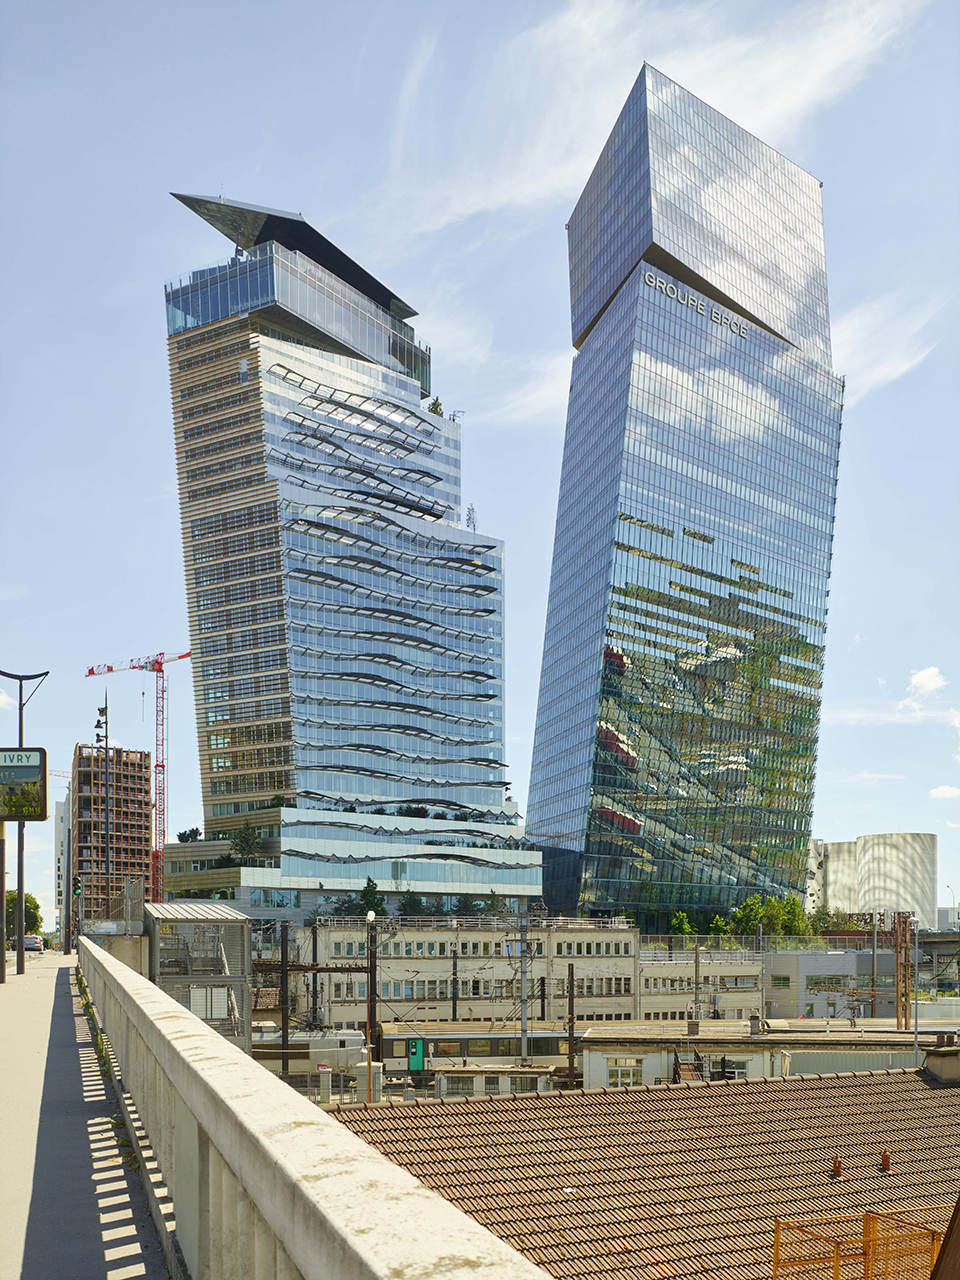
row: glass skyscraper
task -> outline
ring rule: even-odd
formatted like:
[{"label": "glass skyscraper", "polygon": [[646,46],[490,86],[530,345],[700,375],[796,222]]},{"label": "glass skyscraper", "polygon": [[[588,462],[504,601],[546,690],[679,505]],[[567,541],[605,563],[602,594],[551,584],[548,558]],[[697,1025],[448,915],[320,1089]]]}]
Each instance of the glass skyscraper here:
[{"label": "glass skyscraper", "polygon": [[649,66],[644,66],[574,211],[569,228],[573,361],[528,811],[528,833],[544,850],[544,895],[552,908],[603,915],[631,908],[642,928],[664,931],[676,909],[706,915],[735,906],[751,894],[803,893],[813,793],[841,416],[842,380],[832,372],[819,181]]},{"label": "glass skyscraper", "polygon": [[504,797],[502,542],[460,527],[460,436],[458,423],[421,407],[430,392],[431,352],[416,339],[409,306],[298,216],[242,203],[182,195],[176,198],[226,236],[234,247],[227,259],[168,282],[166,295],[177,458],[206,836],[224,836],[248,818],[280,853],[267,860],[279,875],[255,883],[341,894],[361,887],[369,874],[387,891],[427,894],[540,896],[539,854],[519,847],[516,805]]}]

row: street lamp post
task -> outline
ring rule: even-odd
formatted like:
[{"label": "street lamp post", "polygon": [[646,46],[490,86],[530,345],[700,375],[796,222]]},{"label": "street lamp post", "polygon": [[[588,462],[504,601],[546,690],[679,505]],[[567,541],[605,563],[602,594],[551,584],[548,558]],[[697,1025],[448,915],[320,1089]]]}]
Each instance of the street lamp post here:
[{"label": "street lamp post", "polygon": [[377,940],[376,921],[376,913],[372,909],[366,914],[367,927],[367,1102],[372,1104],[372,1066],[373,1046],[375,1035],[376,1003],[376,944]]},{"label": "street lamp post", "polygon": [[[18,870],[16,926],[17,944],[17,974],[22,975],[25,971],[24,934],[25,930],[24,834],[24,821],[18,821],[18,842],[17,865]],[[18,681],[18,747],[23,748],[24,708],[50,672],[19,674],[0,670],[0,677]],[[0,840],[0,889],[2,893],[4,921],[0,936],[0,983],[6,981],[6,940],[5,936],[6,890],[5,841]],[[39,682],[26,699],[22,696],[24,683],[34,681]]]}]

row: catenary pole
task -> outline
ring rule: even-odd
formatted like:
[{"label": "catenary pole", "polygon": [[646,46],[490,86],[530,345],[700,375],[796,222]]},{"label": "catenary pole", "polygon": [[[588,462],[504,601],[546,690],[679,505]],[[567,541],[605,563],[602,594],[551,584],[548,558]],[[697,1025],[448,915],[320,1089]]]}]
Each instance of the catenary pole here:
[{"label": "catenary pole", "polygon": [[574,966],[571,962],[568,966],[568,978],[567,982],[568,990],[568,1048],[567,1052],[568,1062],[568,1087],[571,1091],[574,1087],[575,1061],[574,1030]]},{"label": "catenary pole", "polygon": [[[18,821],[17,890],[16,923],[17,945],[17,973],[22,975],[25,971],[25,953],[24,948],[25,914],[24,849],[25,826],[24,821]],[[48,675],[49,671],[31,674],[18,674],[0,670],[0,677],[18,681],[18,747],[23,748],[24,707]],[[23,696],[24,682],[39,681],[36,687],[25,700]],[[6,888],[5,881],[5,856],[4,858],[2,886],[4,901],[4,917]],[[3,978],[5,982],[5,960],[6,940],[4,936]]]}]

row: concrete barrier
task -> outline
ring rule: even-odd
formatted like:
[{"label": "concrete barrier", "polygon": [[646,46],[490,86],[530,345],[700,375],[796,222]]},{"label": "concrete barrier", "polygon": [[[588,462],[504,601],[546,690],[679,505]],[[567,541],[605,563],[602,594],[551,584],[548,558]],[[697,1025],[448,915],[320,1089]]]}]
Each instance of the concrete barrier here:
[{"label": "concrete barrier", "polygon": [[83,976],[119,1065],[125,1089],[131,1094],[173,1201],[178,1241],[193,1280],[429,1280],[544,1280],[548,1274],[293,1091],[144,978],[102,950],[80,938],[78,953]]}]

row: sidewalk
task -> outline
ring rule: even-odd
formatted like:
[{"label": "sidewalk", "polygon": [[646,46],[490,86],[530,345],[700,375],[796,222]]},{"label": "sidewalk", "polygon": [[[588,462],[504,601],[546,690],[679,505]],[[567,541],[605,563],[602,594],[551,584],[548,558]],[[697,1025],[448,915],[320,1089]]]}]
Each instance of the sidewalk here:
[{"label": "sidewalk", "polygon": [[0,986],[0,1015],[4,1044],[0,1060],[0,1280],[134,1280],[167,1280],[167,1272],[136,1164],[126,1153],[125,1132],[111,1124],[120,1111],[112,1086],[102,1073],[88,1023],[77,994],[74,971],[75,958],[49,952],[30,960],[22,977],[8,964],[6,985]]}]

